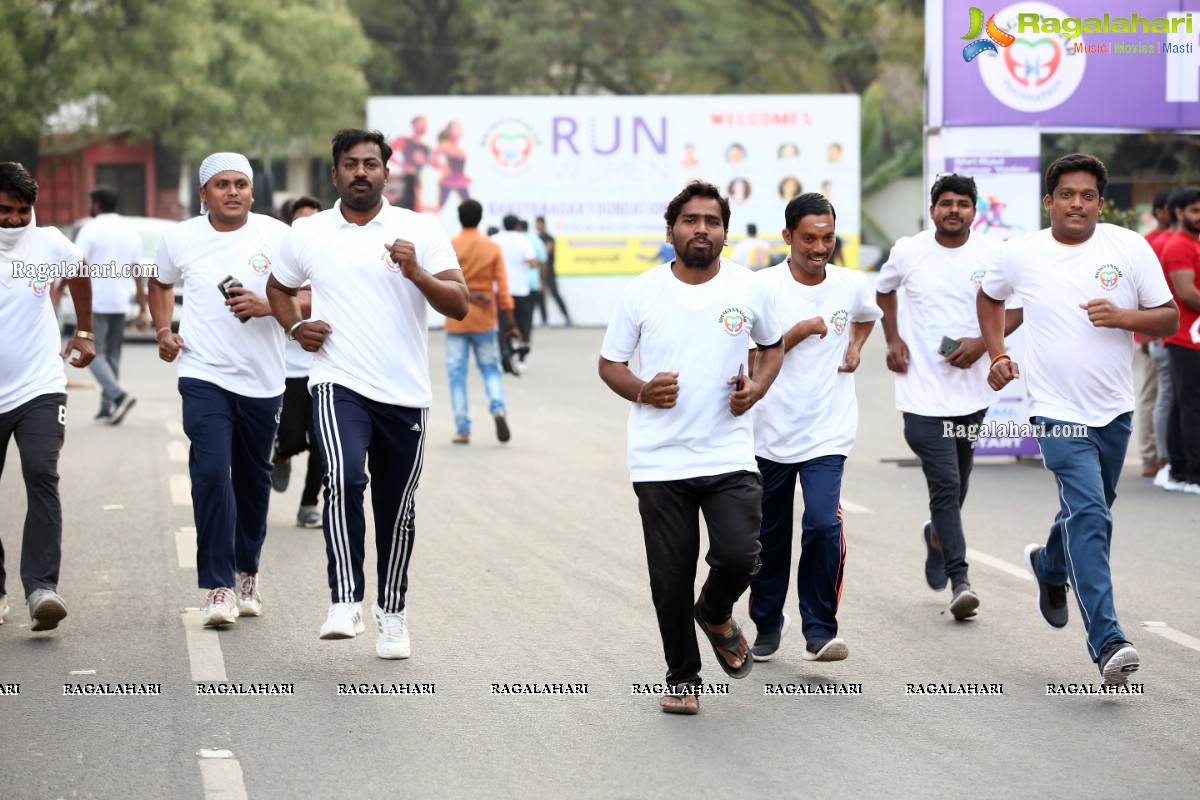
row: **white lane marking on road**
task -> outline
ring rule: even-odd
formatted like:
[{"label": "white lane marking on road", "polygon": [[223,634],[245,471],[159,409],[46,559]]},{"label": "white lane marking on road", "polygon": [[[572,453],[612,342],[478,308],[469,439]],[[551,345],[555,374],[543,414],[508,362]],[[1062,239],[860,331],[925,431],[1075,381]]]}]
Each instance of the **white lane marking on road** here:
[{"label": "white lane marking on road", "polygon": [[191,668],[192,680],[199,682],[223,682],[227,680],[224,662],[218,634],[215,630],[205,630],[202,613],[199,609],[188,609],[181,616],[185,634]]},{"label": "white lane marking on road", "polygon": [[840,500],[840,504],[843,510],[849,513],[866,514],[873,513],[871,509],[843,498]]},{"label": "white lane marking on road", "polygon": [[182,421],[178,419],[168,419],[164,421],[165,428],[168,434],[176,436],[184,436],[185,434]]},{"label": "white lane marking on road", "polygon": [[171,462],[187,463],[188,459],[188,445],[182,441],[174,440],[167,443],[168,458]]},{"label": "white lane marking on road", "polygon": [[188,475],[180,474],[174,474],[170,476],[170,491],[172,503],[177,506],[192,506],[190,479]]},{"label": "white lane marking on road", "polygon": [[114,504],[110,505],[106,505],[102,506],[102,510],[106,511],[115,510],[122,510],[125,508],[124,505],[118,504]]},{"label": "white lane marking on road", "polygon": [[1144,622],[1143,626],[1148,630],[1176,643],[1200,652],[1200,639],[1174,629],[1160,622],[1156,623]]},{"label": "white lane marking on road", "polygon": [[971,548],[967,548],[967,556],[969,560],[989,566],[995,569],[1024,580],[1032,581],[1033,579],[1027,570],[995,557]]},{"label": "white lane marking on road", "polygon": [[224,750],[200,751],[198,764],[201,772],[205,800],[247,800],[248,796],[245,787],[242,771],[239,763],[230,751]]},{"label": "white lane marking on road", "polygon": [[180,568],[189,569],[196,569],[196,533],[195,528],[181,528],[175,534],[178,562]]}]

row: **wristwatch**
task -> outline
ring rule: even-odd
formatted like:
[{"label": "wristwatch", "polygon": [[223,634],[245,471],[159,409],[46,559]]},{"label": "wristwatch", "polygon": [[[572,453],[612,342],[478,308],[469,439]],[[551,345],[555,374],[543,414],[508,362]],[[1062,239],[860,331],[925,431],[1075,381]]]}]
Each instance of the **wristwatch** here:
[{"label": "wristwatch", "polygon": [[95,338],[93,332],[77,330],[74,335],[77,338],[94,341]]}]

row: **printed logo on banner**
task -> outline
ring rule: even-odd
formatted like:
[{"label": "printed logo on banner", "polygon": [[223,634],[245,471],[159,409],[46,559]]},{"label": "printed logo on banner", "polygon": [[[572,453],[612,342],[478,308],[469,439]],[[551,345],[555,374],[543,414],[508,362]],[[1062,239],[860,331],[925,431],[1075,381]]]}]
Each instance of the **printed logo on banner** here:
[{"label": "printed logo on banner", "polygon": [[848,311],[843,309],[835,312],[829,317],[829,324],[836,335],[841,335],[846,331],[848,323]]},{"label": "printed logo on banner", "polygon": [[[986,87],[997,100],[1016,111],[1031,113],[1045,111],[1059,106],[1072,96],[1082,81],[1086,64],[1086,54],[1073,46],[1063,35],[1019,30],[1019,16],[1066,17],[1057,7],[1041,2],[1018,2],[994,14],[989,25],[1011,39],[999,58],[985,58],[978,61],[981,77]],[[1083,45],[1081,37],[1076,37],[1072,41]],[[1017,31],[1017,35],[1006,33],[1004,29]]]},{"label": "printed logo on banner", "polygon": [[261,275],[265,274],[270,268],[270,261],[263,253],[257,253],[250,258],[248,264],[256,274]]},{"label": "printed logo on banner", "polygon": [[1102,289],[1106,291],[1111,291],[1116,290],[1119,280],[1122,276],[1120,269],[1116,266],[1111,264],[1105,264],[1097,270],[1096,275]]},{"label": "printed logo on banner", "polygon": [[[996,24],[994,14],[988,19],[985,27],[983,10],[977,7],[969,7],[969,28],[967,34],[960,38],[971,41],[964,48],[963,55],[965,61],[969,63],[984,52],[998,53],[997,46],[1008,47],[1015,41],[1015,37],[1002,29]],[[980,34],[986,31],[988,38],[980,38]]]},{"label": "printed logo on banner", "polygon": [[495,164],[502,170],[508,172],[519,170],[528,165],[538,140],[532,127],[523,121],[512,119],[505,119],[494,124],[485,134],[484,143]]},{"label": "printed logo on banner", "polygon": [[746,325],[746,316],[739,308],[729,308],[722,312],[719,321],[726,333],[732,336],[737,336],[743,331]]}]

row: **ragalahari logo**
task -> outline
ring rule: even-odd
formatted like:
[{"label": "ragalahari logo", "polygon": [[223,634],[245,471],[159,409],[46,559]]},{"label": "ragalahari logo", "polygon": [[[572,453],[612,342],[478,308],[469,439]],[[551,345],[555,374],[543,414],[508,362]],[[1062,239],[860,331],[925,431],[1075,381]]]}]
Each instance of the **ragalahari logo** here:
[{"label": "ragalahari logo", "polygon": [[[970,26],[967,34],[960,38],[964,40],[972,40],[964,48],[963,52],[964,60],[969,63],[984,52],[1000,53],[996,46],[1008,48],[1015,40],[1015,36],[999,28],[995,21],[995,14],[988,18],[985,27],[984,20],[985,16],[983,10],[977,7],[971,7],[969,11],[970,19]],[[981,33],[986,32],[988,38],[980,38]]]}]

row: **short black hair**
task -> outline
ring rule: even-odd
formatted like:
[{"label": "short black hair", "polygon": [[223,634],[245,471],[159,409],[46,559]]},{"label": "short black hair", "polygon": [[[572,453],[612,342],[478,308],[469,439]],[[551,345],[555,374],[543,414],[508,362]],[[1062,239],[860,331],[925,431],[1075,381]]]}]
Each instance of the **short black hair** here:
[{"label": "short black hair", "polygon": [[1046,194],[1053,195],[1063,175],[1073,172],[1089,172],[1095,176],[1100,197],[1103,198],[1109,180],[1107,168],[1099,159],[1094,156],[1086,154],[1075,153],[1061,157],[1053,162],[1047,170],[1045,178]]},{"label": "short black hair", "polygon": [[342,153],[363,142],[369,142],[379,146],[384,164],[388,162],[393,152],[381,132],[347,128],[338,131],[332,141],[332,149],[333,163],[336,168]]},{"label": "short black hair", "polygon": [[98,205],[102,213],[111,213],[116,212],[119,200],[118,196],[115,190],[107,186],[97,186],[89,195],[90,199]]},{"label": "short black hair", "polygon": [[32,206],[36,204],[39,188],[36,181],[23,164],[16,162],[0,162],[0,192],[11,194],[19,200]]},{"label": "short black hair", "polygon": [[1172,191],[1171,189],[1162,189],[1157,191],[1153,199],[1152,206],[1152,211],[1156,211],[1161,208],[1163,209],[1167,208],[1168,201]]},{"label": "short black hair", "polygon": [[512,214],[508,214],[503,217],[502,223],[505,231],[512,231],[517,229],[517,225],[519,221],[518,217]]},{"label": "short black hair", "polygon": [[460,224],[463,228],[477,228],[482,220],[483,210],[481,203],[475,200],[469,199],[462,202],[459,206],[457,211]]},{"label": "short black hair", "polygon": [[1200,202],[1200,187],[1192,186],[1187,186],[1175,190],[1171,192],[1168,207],[1173,220],[1177,219],[1179,211],[1197,202]]},{"label": "short black hair", "polygon": [[673,227],[677,221],[682,208],[687,202],[695,197],[707,197],[717,200],[722,212],[722,218],[724,229],[728,232],[731,212],[728,200],[722,196],[718,187],[710,183],[698,180],[693,180],[685,186],[683,190],[669,201],[664,217],[669,227]]},{"label": "short black hair", "polygon": [[280,209],[282,221],[290,225],[294,222],[296,212],[304,208],[311,208],[318,212],[323,210],[322,204],[318,198],[310,195],[302,195],[285,202]]},{"label": "short black hair", "polygon": [[836,213],[833,206],[824,195],[814,192],[810,192],[795,196],[790,200],[785,208],[785,225],[788,231],[794,231],[803,217],[810,215],[831,215],[836,223]]},{"label": "short black hair", "polygon": [[748,223],[746,227],[747,231],[747,235],[751,237],[755,237],[758,231],[757,227],[755,223]]},{"label": "short black hair", "polygon": [[978,202],[978,193],[976,184],[973,177],[951,173],[937,178],[932,186],[930,196],[930,206],[936,206],[941,195],[947,192],[967,196],[971,198],[973,204]]}]

